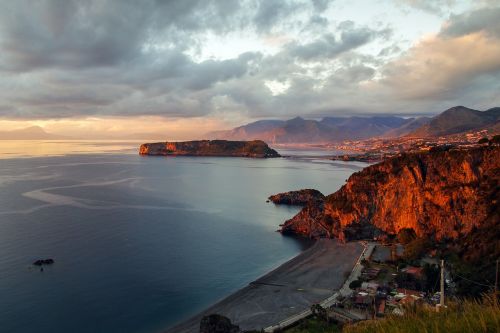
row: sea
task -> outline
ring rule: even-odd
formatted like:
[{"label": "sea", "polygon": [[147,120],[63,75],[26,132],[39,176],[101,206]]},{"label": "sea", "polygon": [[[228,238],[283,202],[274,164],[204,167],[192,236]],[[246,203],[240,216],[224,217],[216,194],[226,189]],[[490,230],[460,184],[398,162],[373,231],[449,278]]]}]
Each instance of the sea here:
[{"label": "sea", "polygon": [[[0,141],[0,332],[159,332],[190,317],[293,257],[309,246],[311,241],[282,235],[276,231],[281,224],[299,211],[297,207],[276,206],[265,201],[270,194],[305,188],[316,188],[327,195],[339,189],[350,175],[364,167],[364,163],[331,161],[322,157],[334,151],[278,149],[286,158],[261,159],[214,157],[146,157],[137,155],[140,142],[126,141]],[[42,268],[32,265],[35,260],[53,258],[54,264]]]}]

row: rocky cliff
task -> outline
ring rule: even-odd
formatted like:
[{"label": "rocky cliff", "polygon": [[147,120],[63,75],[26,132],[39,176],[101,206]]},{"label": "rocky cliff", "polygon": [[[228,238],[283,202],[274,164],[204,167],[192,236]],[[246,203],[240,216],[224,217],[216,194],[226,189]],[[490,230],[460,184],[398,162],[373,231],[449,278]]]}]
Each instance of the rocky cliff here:
[{"label": "rocky cliff", "polygon": [[249,141],[205,140],[198,141],[174,142],[147,143],[140,145],[139,154],[144,155],[164,155],[199,156],[217,156],[240,157],[265,158],[281,157],[276,151],[272,149],[264,142],[259,140]]},{"label": "rocky cliff", "polygon": [[366,168],[352,175],[340,190],[326,197],[324,202],[312,202],[294,217],[283,225],[282,232],[304,235],[310,237],[337,237],[344,240],[370,238],[384,233],[393,235],[403,228],[412,228],[420,236],[429,236],[438,239],[460,237],[479,227],[486,221],[490,220],[499,210],[500,146],[484,146],[467,149],[436,150],[428,152],[405,154]]}]

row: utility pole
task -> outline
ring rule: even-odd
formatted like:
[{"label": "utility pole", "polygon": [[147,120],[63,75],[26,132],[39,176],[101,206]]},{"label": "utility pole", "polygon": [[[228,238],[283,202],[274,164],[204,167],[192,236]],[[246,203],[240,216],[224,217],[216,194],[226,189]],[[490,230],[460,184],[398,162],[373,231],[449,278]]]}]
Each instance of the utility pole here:
[{"label": "utility pole", "polygon": [[444,289],[444,260],[441,260],[441,269],[440,288],[440,308],[444,308],[444,300],[445,294]]}]

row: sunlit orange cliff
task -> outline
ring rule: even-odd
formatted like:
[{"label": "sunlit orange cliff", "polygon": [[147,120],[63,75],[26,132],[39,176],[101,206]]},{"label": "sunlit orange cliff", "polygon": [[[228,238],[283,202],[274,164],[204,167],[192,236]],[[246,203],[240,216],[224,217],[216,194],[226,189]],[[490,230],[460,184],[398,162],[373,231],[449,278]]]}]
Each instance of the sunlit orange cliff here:
[{"label": "sunlit orange cliff", "polygon": [[403,154],[367,168],[352,175],[340,190],[326,197],[324,201],[313,200],[300,212],[282,226],[281,232],[303,235],[310,237],[335,237],[345,240],[371,238],[386,234],[395,234],[403,228],[411,228],[420,236],[432,237],[436,239],[457,238],[485,225],[492,221],[498,227],[500,164],[500,145],[492,145],[481,147],[443,150],[439,149],[429,152]]}]

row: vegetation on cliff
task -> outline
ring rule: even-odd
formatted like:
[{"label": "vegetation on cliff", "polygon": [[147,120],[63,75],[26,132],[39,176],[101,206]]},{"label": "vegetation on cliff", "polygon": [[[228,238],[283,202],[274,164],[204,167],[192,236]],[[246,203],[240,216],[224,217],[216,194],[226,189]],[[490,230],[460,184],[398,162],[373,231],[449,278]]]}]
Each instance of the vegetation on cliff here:
[{"label": "vegetation on cliff", "polygon": [[342,332],[349,333],[397,333],[401,332],[416,333],[424,332],[435,333],[459,333],[464,332],[487,333],[495,333],[500,331],[500,308],[498,303],[491,298],[481,301],[458,301],[449,303],[446,309],[438,312],[433,308],[419,306],[406,308],[403,316],[392,315],[380,320],[363,322],[353,325],[344,327]]},{"label": "vegetation on cliff", "polygon": [[406,307],[403,315],[392,315],[376,320],[365,321],[346,325],[342,327],[325,321],[320,318],[311,317],[303,321],[297,325],[286,330],[287,333],[388,333],[418,333],[422,332],[435,333],[460,333],[465,332],[488,333],[495,333],[500,331],[500,305],[491,297],[486,297],[481,301],[474,300],[458,301],[450,302],[446,309],[436,312],[435,308],[419,305]]},{"label": "vegetation on cliff", "polygon": [[139,154],[144,155],[160,155],[164,156],[168,155],[189,156],[215,156],[238,157],[266,158],[281,157],[275,150],[270,148],[266,143],[260,140],[248,141],[207,140],[201,140],[199,141],[173,142],[147,143],[140,145]]}]

